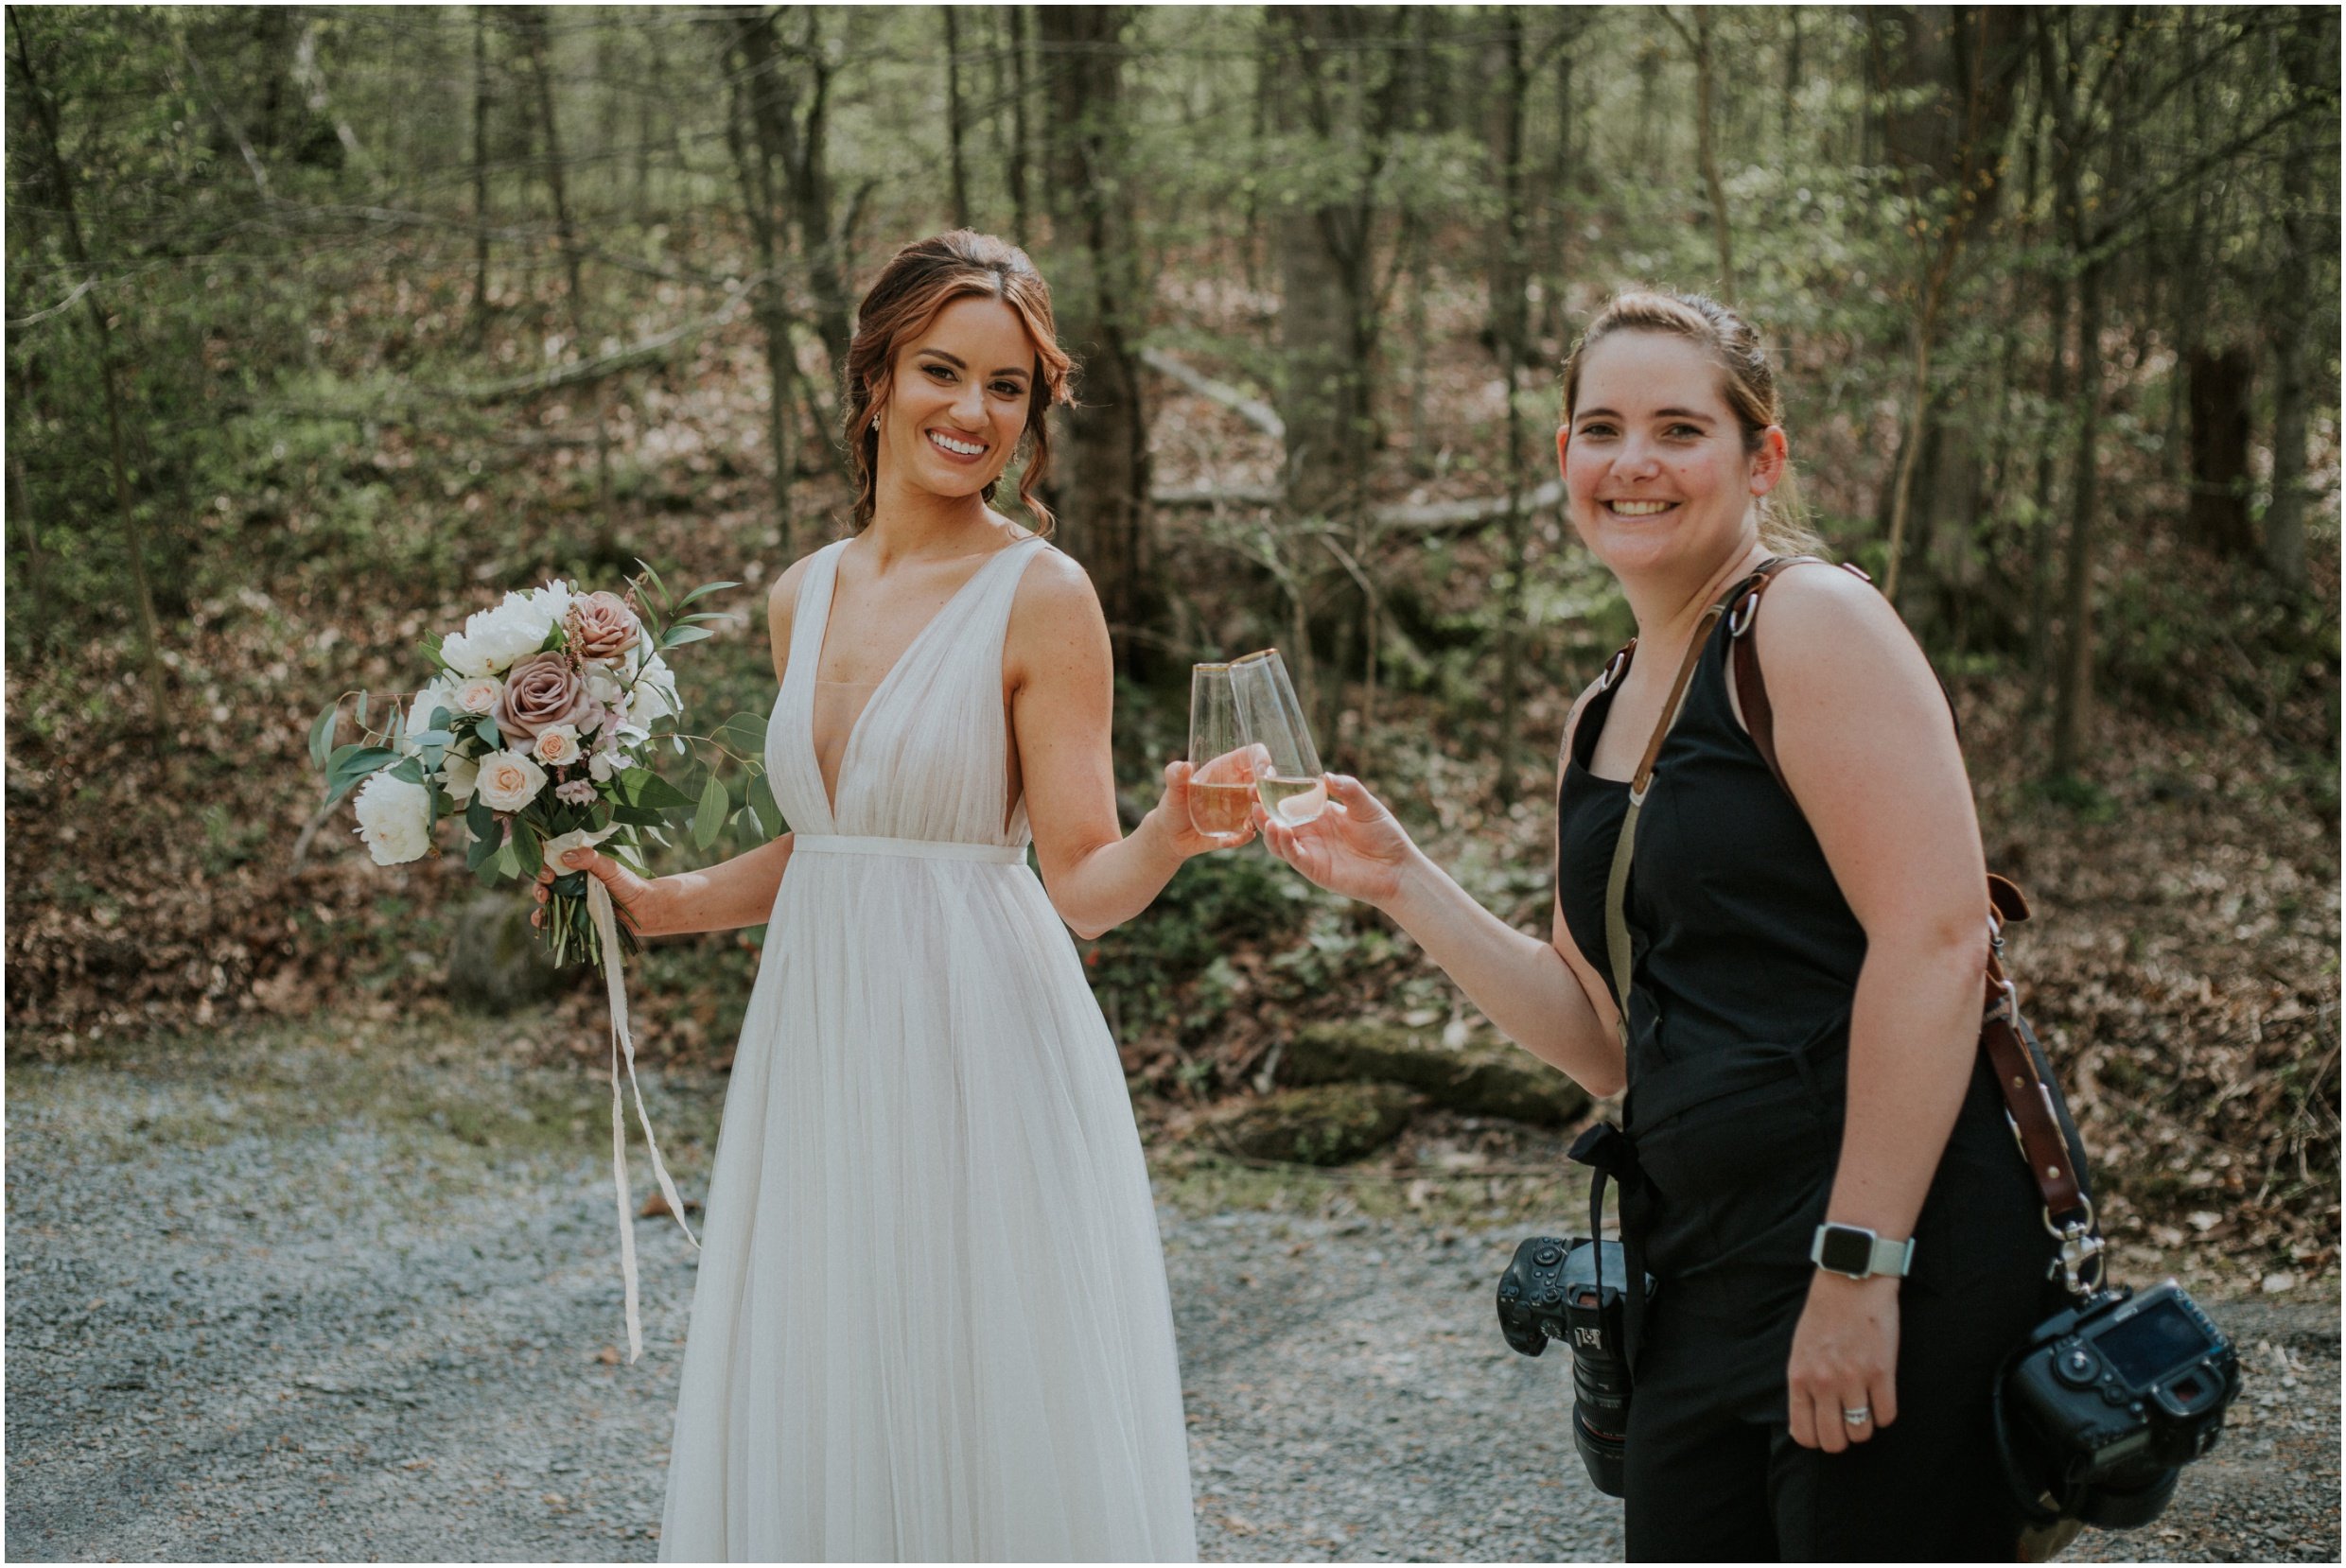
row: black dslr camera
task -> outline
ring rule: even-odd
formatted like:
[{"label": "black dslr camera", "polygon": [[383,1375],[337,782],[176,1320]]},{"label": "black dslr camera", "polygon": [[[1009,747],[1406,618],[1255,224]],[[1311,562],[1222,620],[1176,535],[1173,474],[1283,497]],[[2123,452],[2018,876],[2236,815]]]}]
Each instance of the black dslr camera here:
[{"label": "black dslr camera", "polygon": [[2231,1343],[2172,1279],[2137,1295],[2126,1288],[2102,1293],[2043,1323],[1997,1383],[1999,1441],[2015,1491],[2032,1514],[2053,1513],[2102,1528],[2131,1528],[2156,1519],[2174,1490],[2180,1466],[2210,1452],[2240,1381],[2236,1356]]},{"label": "black dslr camera", "polygon": [[[1575,1397],[1573,1429],[1576,1445],[1594,1485],[1608,1496],[1623,1496],[1626,1433],[1632,1381],[1622,1335],[1628,1267],[1619,1242],[1534,1237],[1521,1243],[1497,1287],[1497,1311],[1503,1333],[1512,1348],[1527,1356],[1540,1356],[1549,1339],[1565,1341],[1572,1352]],[[1642,1282],[1649,1300],[1654,1282],[1649,1274]]]}]

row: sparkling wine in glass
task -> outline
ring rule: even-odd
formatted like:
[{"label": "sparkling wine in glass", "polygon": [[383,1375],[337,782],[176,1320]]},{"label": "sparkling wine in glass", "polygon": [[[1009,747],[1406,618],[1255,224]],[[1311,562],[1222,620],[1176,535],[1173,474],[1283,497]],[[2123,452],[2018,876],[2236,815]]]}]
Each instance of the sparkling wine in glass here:
[{"label": "sparkling wine in glass", "polygon": [[1232,662],[1230,671],[1241,721],[1261,762],[1252,781],[1266,810],[1289,826],[1300,826],[1319,816],[1326,805],[1325,781],[1307,723],[1279,652],[1272,648]]},{"label": "sparkling wine in glass", "polygon": [[1230,664],[1201,663],[1194,666],[1189,756],[1193,770],[1187,795],[1191,822],[1199,833],[1224,843],[1234,843],[1247,832],[1254,793],[1251,750],[1235,701]]}]

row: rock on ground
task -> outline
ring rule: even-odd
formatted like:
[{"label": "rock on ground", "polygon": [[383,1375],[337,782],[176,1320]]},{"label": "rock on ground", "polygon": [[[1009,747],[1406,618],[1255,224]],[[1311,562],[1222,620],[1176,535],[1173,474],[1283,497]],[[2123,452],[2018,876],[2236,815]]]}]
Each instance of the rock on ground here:
[{"label": "rock on ground", "polygon": [[[665,1449],[692,1271],[672,1222],[638,1221],[647,1351],[638,1366],[620,1365],[620,1304],[600,1088],[568,1075],[484,1065],[477,1049],[429,1059],[414,1038],[359,1035],[329,1042],[176,1047],[137,1060],[9,1070],[6,1548],[11,1559],[645,1559],[655,1555]],[[1210,1559],[1611,1559],[1620,1554],[1619,1507],[1588,1488],[1565,1428],[1569,1362],[1559,1350],[1535,1362],[1506,1350],[1492,1321],[1492,1285],[1525,1224],[1444,1229],[1415,1218],[1370,1219],[1320,1200],[1341,1187],[1321,1179],[1298,1192],[1311,1213],[1162,1211],[1183,1359],[1201,1551]],[[2082,1541],[2074,1558],[2338,1559],[2338,1340],[2336,1304],[2219,1306],[2248,1353],[2250,1381],[2227,1438],[2159,1526]],[[721,1085],[657,1094],[654,1108],[688,1192],[699,1190]]]}]

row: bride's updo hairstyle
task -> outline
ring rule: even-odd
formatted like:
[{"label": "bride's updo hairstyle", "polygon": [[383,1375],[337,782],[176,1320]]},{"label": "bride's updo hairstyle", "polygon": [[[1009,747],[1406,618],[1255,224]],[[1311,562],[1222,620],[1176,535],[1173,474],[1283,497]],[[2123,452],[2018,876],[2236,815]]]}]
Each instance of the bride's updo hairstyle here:
[{"label": "bride's updo hairstyle", "polygon": [[[1756,332],[1742,318],[1708,295],[1631,288],[1615,294],[1599,311],[1567,356],[1564,370],[1564,418],[1568,427],[1576,408],[1582,367],[1588,350],[1605,338],[1623,332],[1648,332],[1684,339],[1701,346],[1722,370],[1722,395],[1740,424],[1747,455],[1760,450],[1762,434],[1771,426],[1781,426],[1781,401],[1773,368]],[[1772,493],[1760,498],[1760,539],[1775,554],[1822,553],[1822,540],[1808,525],[1789,464]]]},{"label": "bride's updo hairstyle", "polygon": [[[894,361],[904,341],[924,330],[942,308],[957,299],[975,296],[1000,299],[1019,315],[1035,348],[1024,444],[1030,454],[1018,481],[1019,497],[1042,534],[1050,532],[1054,515],[1037,494],[1049,471],[1049,437],[1046,417],[1050,406],[1072,403],[1073,360],[1057,343],[1049,288],[1024,251],[998,237],[961,228],[906,245],[889,260],[862,301],[847,358],[845,432],[855,491],[853,517],[858,530],[869,523],[875,511],[879,439],[874,415],[890,394]],[[983,494],[990,503],[997,485],[989,482]]]}]

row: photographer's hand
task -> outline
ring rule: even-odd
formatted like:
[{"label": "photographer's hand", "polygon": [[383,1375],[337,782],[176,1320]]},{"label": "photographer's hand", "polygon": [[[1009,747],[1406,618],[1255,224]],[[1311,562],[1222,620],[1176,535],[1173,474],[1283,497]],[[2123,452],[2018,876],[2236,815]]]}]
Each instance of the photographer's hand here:
[{"label": "photographer's hand", "polygon": [[[1787,1374],[1789,1424],[1792,1437],[1799,1445],[1836,1454],[1895,1421],[1897,1411],[1895,1379],[1900,1328],[1899,1280],[1891,1276],[1854,1280],[1820,1269],[1816,1273],[1794,1338]],[[1850,1412],[1865,1412],[1869,1419],[1856,1422],[1847,1419]]]}]

